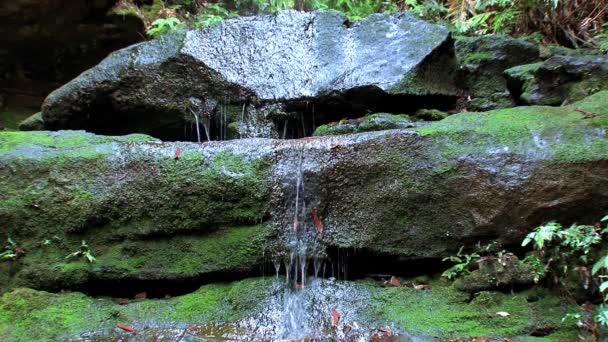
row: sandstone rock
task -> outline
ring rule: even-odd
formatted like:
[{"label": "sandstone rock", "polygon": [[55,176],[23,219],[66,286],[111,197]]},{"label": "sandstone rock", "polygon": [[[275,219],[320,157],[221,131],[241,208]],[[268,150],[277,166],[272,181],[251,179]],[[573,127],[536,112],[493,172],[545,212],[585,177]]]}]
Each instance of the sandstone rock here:
[{"label": "sandstone rock", "polygon": [[[254,120],[258,126],[273,126],[272,118],[276,111],[264,111],[268,104],[281,103],[288,107],[303,106],[316,109],[318,115],[326,103],[339,103],[344,106],[362,108],[385,105],[387,98],[401,99],[405,96],[454,96],[457,91],[451,80],[454,69],[452,45],[446,28],[419,20],[407,14],[386,15],[376,14],[350,26],[342,13],[321,11],[309,13],[285,11],[271,16],[245,17],[226,20],[214,27],[172,34],[115,52],[101,63],[49,95],[42,108],[45,125],[51,129],[85,129],[98,133],[118,134],[144,132],[159,136],[158,132],[174,130],[183,136],[183,125],[194,123],[196,114],[200,116],[200,121],[209,126],[212,135],[233,123]],[[277,136],[279,129],[273,129],[240,136]]]},{"label": "sandstone rock", "polygon": [[[281,256],[294,233],[310,244],[309,253],[323,255],[324,247],[354,249],[374,255],[435,258],[453,254],[458,247],[490,238],[505,246],[518,245],[525,234],[549,218],[564,222],[593,222],[608,210],[608,181],[607,92],[601,92],[569,107],[522,107],[482,113],[458,113],[443,120],[416,128],[292,140],[247,139],[208,143],[162,143],[145,136],[107,137],[80,132],[0,132],[0,234],[9,235],[26,249],[27,255],[16,262],[12,275],[5,271],[0,283],[45,288],[70,287],[97,279],[169,279],[248,271],[261,264],[263,255]],[[70,263],[64,258],[86,238],[99,262],[92,265]],[[297,232],[294,227],[296,196],[305,206],[299,206]],[[320,234],[311,215],[313,208],[324,228]],[[298,178],[306,185],[296,194]],[[52,245],[39,246],[44,239],[53,240]]]}]

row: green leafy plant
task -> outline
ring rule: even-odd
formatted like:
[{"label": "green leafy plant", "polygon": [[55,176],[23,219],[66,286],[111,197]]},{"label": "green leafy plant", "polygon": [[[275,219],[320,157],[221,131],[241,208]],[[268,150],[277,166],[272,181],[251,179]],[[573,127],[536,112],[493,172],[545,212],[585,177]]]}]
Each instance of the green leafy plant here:
[{"label": "green leafy plant", "polygon": [[5,245],[2,253],[0,253],[0,260],[9,260],[13,261],[17,259],[19,257],[24,254],[24,252],[22,248],[18,246],[16,242],[9,236],[7,239],[7,244]]},{"label": "green leafy plant", "polygon": [[223,5],[219,4],[208,4],[205,8],[196,18],[194,24],[195,27],[203,27],[216,25],[224,19],[238,16],[237,12],[228,11]]},{"label": "green leafy plant", "polygon": [[66,259],[73,258],[85,258],[89,263],[93,263],[96,259],[92,253],[86,240],[83,240],[80,247],[80,250],[77,251],[66,256]]},{"label": "green leafy plant", "polygon": [[[559,223],[550,222],[537,228],[526,236],[522,243],[522,246],[534,245],[535,253],[524,260],[535,266],[539,273],[544,272],[552,277],[554,283],[566,289],[566,281],[573,272],[577,273],[582,280],[583,288],[591,292],[600,293],[603,304],[594,309],[592,305],[582,305],[583,312],[567,314],[562,321],[574,320],[580,328],[591,331],[595,339],[599,336],[599,326],[608,327],[608,308],[605,304],[608,300],[608,254],[597,258],[597,253],[600,249],[604,235],[608,234],[608,226],[602,229],[600,225],[595,226],[573,225],[567,228],[562,227]],[[608,215],[600,221],[604,222],[608,221]],[[589,265],[593,265],[589,272]],[[577,267],[572,267],[574,262]]]},{"label": "green leafy plant", "polygon": [[456,264],[447,270],[443,272],[442,276],[447,278],[451,280],[456,278],[462,275],[470,272],[470,269],[474,262],[480,258],[480,255],[476,253],[468,254],[463,253],[464,246],[462,246],[457,253],[456,256],[445,257],[442,261],[449,261]]},{"label": "green leafy plant", "polygon": [[171,32],[178,28],[181,22],[178,18],[161,18],[152,22],[151,28],[147,30],[148,35],[152,37],[157,38],[164,34]]}]

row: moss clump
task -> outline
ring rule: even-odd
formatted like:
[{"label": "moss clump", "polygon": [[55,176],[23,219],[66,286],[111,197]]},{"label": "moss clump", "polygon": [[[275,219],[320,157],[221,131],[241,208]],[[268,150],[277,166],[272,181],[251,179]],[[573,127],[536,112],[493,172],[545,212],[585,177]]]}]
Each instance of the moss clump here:
[{"label": "moss clump", "polygon": [[427,121],[438,121],[448,117],[448,113],[435,109],[421,109],[417,111],[416,110],[415,116],[416,118]]},{"label": "moss clump", "polygon": [[36,111],[28,107],[10,106],[3,108],[5,109],[0,108],[0,130],[5,129],[3,130],[11,131],[18,130],[19,122],[25,119],[31,115]]},{"label": "moss clump", "polygon": [[314,136],[321,136],[347,134],[394,129],[412,127],[412,120],[408,115],[402,114],[378,113],[370,114],[358,119],[348,120],[346,122],[332,123],[320,126],[314,131]]}]

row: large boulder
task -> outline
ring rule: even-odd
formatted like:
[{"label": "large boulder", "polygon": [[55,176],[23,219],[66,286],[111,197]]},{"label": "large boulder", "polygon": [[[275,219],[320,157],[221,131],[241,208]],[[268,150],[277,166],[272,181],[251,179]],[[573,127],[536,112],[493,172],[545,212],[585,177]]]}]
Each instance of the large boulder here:
[{"label": "large boulder", "polygon": [[[593,222],[608,210],[608,181],[607,92],[601,92],[569,107],[522,107],[482,113],[462,113],[416,128],[292,140],[247,139],[207,143],[162,143],[145,136],[107,137],[81,132],[0,132],[0,233],[11,236],[27,253],[11,264],[12,273],[0,272],[3,286],[24,285],[40,288],[74,287],[90,281],[129,279],[179,279],[248,272],[264,261],[264,256],[281,257],[295,237],[309,245],[308,255],[323,255],[325,248],[355,249],[370,255],[437,258],[454,253],[461,245],[470,246],[494,239],[506,246],[518,245],[527,232],[551,217],[562,222]],[[64,258],[78,249],[82,240],[87,240],[98,261],[92,264]]]},{"label": "large boulder", "polygon": [[[454,63],[449,32],[446,28],[419,20],[407,14],[386,15],[376,14],[356,23],[350,23],[342,13],[321,11],[309,13],[285,11],[271,16],[245,17],[226,20],[214,27],[172,34],[115,52],[97,66],[49,95],[42,108],[45,125],[51,129],[86,129],[93,132],[115,134],[145,132],[162,138],[183,140],[184,124],[199,121],[213,140],[229,137],[228,126],[237,124],[237,136],[277,136],[278,130],[271,119],[284,117],[286,112],[312,110],[320,121],[325,107],[347,106],[351,111],[404,103],[404,96],[453,96],[457,92],[451,81]],[[277,102],[284,106],[271,106]]]},{"label": "large boulder", "polygon": [[564,55],[552,57],[541,63],[536,63],[514,67],[505,71],[511,91],[516,96],[518,101],[525,104],[542,105],[559,105],[580,100],[599,91],[608,89],[608,56],[587,56]]},{"label": "large boulder", "polygon": [[467,109],[473,111],[483,111],[501,108],[513,107],[515,103],[507,88],[507,83],[503,73],[507,69],[519,65],[540,61],[540,52],[537,44],[524,40],[501,35],[487,35],[479,37],[457,37],[455,44],[456,53],[461,69],[459,75],[460,82],[466,89],[471,98]]}]

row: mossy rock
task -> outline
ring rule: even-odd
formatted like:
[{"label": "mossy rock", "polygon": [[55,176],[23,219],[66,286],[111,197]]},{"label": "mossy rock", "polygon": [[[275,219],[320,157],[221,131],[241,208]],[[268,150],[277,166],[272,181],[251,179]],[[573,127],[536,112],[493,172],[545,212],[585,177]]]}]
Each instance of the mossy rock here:
[{"label": "mossy rock", "polygon": [[[282,285],[284,280],[268,277],[247,279],[231,283],[205,285],[192,293],[168,299],[150,299],[131,301],[126,305],[119,305],[117,299],[89,297],[77,292],[55,294],[23,288],[4,293],[0,300],[0,337],[4,341],[49,341],[82,337],[114,339],[120,337],[127,337],[130,333],[114,329],[117,323],[132,327],[138,331],[138,337],[154,336],[154,331],[162,333],[166,340],[175,340],[190,325],[190,334],[203,338],[210,335],[196,335],[199,327],[215,324],[214,338],[223,338],[235,333],[247,340],[277,340],[285,327],[282,316],[288,313],[282,303],[288,299],[293,300],[299,295],[309,299],[301,303],[307,308],[298,315],[300,323],[308,322],[315,333],[321,333],[326,325],[331,326],[331,310],[336,309],[342,315],[337,327],[341,330],[355,319],[366,334],[376,328],[389,326],[398,334],[442,339],[455,338],[490,337],[501,339],[509,337],[537,335],[542,331],[546,336],[541,341],[570,341],[576,338],[579,330],[572,324],[560,323],[564,314],[576,308],[562,306],[557,296],[545,293],[535,301],[528,302],[528,292],[510,294],[482,292],[468,304],[468,295],[461,293],[444,283],[432,280],[430,289],[424,290],[403,287],[384,288],[372,282],[320,281],[296,293],[288,293]],[[496,312],[508,312],[508,317],[499,316]],[[272,329],[257,329],[261,325]]]},{"label": "mossy rock", "polygon": [[261,301],[267,299],[272,288],[272,279],[253,278],[238,282],[206,285],[192,293],[170,299],[133,301],[127,305],[118,305],[118,301],[108,298],[93,298],[77,292],[57,294],[21,288],[5,293],[0,299],[0,338],[4,341],[54,341],[78,337],[84,335],[106,338],[121,334],[113,330],[117,323],[131,326],[141,331],[151,326],[181,328],[179,334],[184,330],[183,326],[213,321],[222,322],[241,319],[259,307]]},{"label": "mossy rock", "polygon": [[[0,232],[3,240],[10,235],[28,253],[13,265],[10,279],[3,280],[3,287],[15,284],[46,289],[72,288],[92,279],[172,279],[196,277],[211,273],[238,273],[250,270],[260,264],[269,232],[261,223],[269,213],[269,149],[265,152],[258,148],[234,151],[229,146],[207,147],[190,143],[164,144],[144,135],[106,137],[78,131],[42,132],[0,132],[0,183],[3,190],[0,196],[0,217],[3,223]],[[78,249],[81,240],[88,240],[98,260],[92,266],[82,260],[69,262],[64,257]],[[45,240],[51,241],[51,245],[41,244]]]},{"label": "mossy rock", "polygon": [[84,258],[67,257],[72,253],[79,250],[79,240],[69,237],[62,240],[52,239],[45,244],[41,243],[36,245],[26,244],[27,255],[9,264],[0,265],[0,272],[12,273],[12,277],[6,280],[5,286],[12,287],[25,286],[54,290],[77,288],[99,281],[162,280],[196,279],[210,275],[237,275],[249,272],[263,263],[270,231],[267,226],[258,226],[225,228],[206,235],[184,235],[151,239],[118,241],[104,241],[103,236],[87,241],[96,260],[91,264]]},{"label": "mossy rock", "polygon": [[18,128],[22,131],[35,131],[44,130],[44,122],[42,118],[42,116],[40,112],[37,113],[20,122]]},{"label": "mossy rock", "polygon": [[435,109],[421,109],[416,111],[417,112],[413,115],[417,118],[421,120],[428,121],[438,121],[443,119],[447,117],[449,114],[443,111],[442,111]]},{"label": "mossy rock", "polygon": [[471,97],[472,101],[468,105],[468,109],[472,111],[485,111],[495,109],[514,107],[515,103],[508,92],[506,80],[502,73],[507,69],[519,65],[540,61],[539,49],[537,45],[524,39],[518,39],[501,35],[487,35],[479,37],[457,37],[455,45],[456,53],[461,69],[458,76],[459,82]]},{"label": "mossy rock", "polygon": [[603,90],[608,90],[608,57],[602,56],[595,56],[566,55],[552,57],[541,63],[537,63],[515,67],[505,71],[511,91],[518,97],[518,101],[524,104],[541,105],[560,105],[581,100],[586,97]]},{"label": "mossy rock", "polygon": [[520,262],[515,255],[510,255],[503,260],[492,258],[488,258],[478,261],[479,268],[457,279],[454,285],[458,290],[473,293],[488,290],[511,290],[519,288],[530,287],[534,284],[534,271],[531,266]]},{"label": "mossy rock", "polygon": [[373,131],[377,131],[395,129],[411,128],[421,125],[415,122],[407,115],[403,114],[375,113],[356,119],[346,120],[319,126],[314,132],[314,136],[322,136],[348,134]]}]

